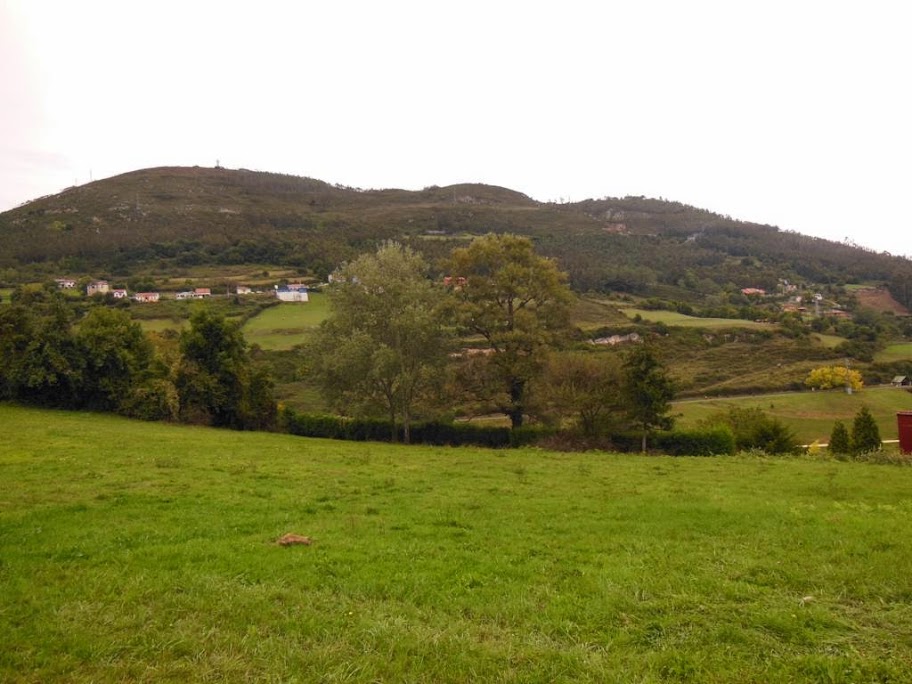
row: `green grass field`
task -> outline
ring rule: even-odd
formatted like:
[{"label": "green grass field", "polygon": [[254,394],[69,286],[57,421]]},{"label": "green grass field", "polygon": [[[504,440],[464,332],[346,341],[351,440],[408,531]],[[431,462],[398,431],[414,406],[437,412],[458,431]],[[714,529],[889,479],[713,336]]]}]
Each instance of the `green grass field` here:
[{"label": "green grass field", "polygon": [[680,401],[674,405],[673,413],[680,414],[676,424],[680,427],[694,427],[699,420],[719,411],[725,411],[732,406],[747,408],[759,408],[768,414],[780,419],[794,429],[802,443],[809,444],[816,440],[827,443],[835,421],[842,420],[851,431],[851,423],[861,406],[866,405],[878,423],[882,439],[897,439],[897,427],[896,412],[902,410],[912,410],[912,394],[901,389],[889,387],[871,387],[849,396],[840,390],[813,392],[801,392],[752,396]]},{"label": "green grass field", "polygon": [[656,323],[663,323],[670,326],[695,327],[711,329],[730,328],[746,328],[762,330],[772,330],[776,327],[773,324],[740,319],[706,318],[695,317],[671,311],[659,310],[651,310],[635,308],[622,308],[621,310],[631,319],[638,315],[644,320]]},{"label": "green grass field", "polygon": [[834,348],[847,341],[847,339],[836,335],[815,333],[810,336],[817,339],[825,347],[830,349]]},{"label": "green grass field", "polygon": [[329,314],[329,300],[325,295],[318,293],[310,293],[310,301],[303,303],[283,303],[265,310],[248,320],[243,329],[244,335],[249,344],[256,344],[266,350],[280,350],[289,349],[303,342],[308,330],[318,326]]},{"label": "green grass field", "polygon": [[[0,666],[0,682],[298,681],[303,682],[908,682],[912,671],[912,468],[806,459],[678,458],[430,448],[309,440],[287,436],[138,423],[106,416],[32,410],[0,405]],[[313,546],[281,548],[273,541],[287,531],[312,536]]]},{"label": "green grass field", "polygon": [[912,343],[903,343],[890,345],[875,355],[875,361],[880,362],[884,362],[905,361],[912,360]]}]

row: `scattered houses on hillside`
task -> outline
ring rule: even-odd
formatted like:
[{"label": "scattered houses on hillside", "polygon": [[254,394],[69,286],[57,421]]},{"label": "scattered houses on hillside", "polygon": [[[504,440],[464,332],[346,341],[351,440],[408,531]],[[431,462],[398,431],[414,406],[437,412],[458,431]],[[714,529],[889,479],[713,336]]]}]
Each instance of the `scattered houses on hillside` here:
[{"label": "scattered houses on hillside", "polygon": [[181,300],[192,299],[203,299],[211,296],[211,288],[196,288],[192,291],[185,291],[179,292],[175,295],[175,299]]},{"label": "scattered houses on hillside", "polygon": [[109,292],[111,288],[108,282],[104,280],[96,280],[98,281],[93,281],[88,284],[86,290],[87,295],[90,296],[97,294],[105,294]]}]

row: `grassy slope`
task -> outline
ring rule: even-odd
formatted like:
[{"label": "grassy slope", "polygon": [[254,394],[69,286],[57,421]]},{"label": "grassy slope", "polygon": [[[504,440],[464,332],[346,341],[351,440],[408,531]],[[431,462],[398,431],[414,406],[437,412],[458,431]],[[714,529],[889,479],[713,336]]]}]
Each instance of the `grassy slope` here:
[{"label": "grassy slope", "polygon": [[890,345],[880,352],[876,353],[875,360],[879,362],[883,362],[906,361],[912,359],[912,343],[899,343]]},{"label": "grassy slope", "polygon": [[711,329],[726,328],[747,328],[761,330],[773,330],[776,326],[770,323],[751,321],[740,319],[708,318],[701,318],[670,311],[640,309],[628,307],[621,310],[631,319],[638,315],[644,320],[657,323],[661,322],[671,326],[690,327]]},{"label": "grassy slope", "polygon": [[900,389],[884,387],[880,388],[868,388],[850,396],[839,390],[820,392],[801,392],[761,396],[683,401],[675,404],[674,413],[680,414],[677,424],[681,427],[693,427],[697,421],[719,411],[725,411],[732,406],[743,408],[759,408],[768,414],[778,418],[794,429],[803,443],[827,442],[835,421],[842,420],[851,431],[851,422],[861,406],[866,405],[877,420],[882,439],[897,439],[896,411],[912,409],[912,394]]},{"label": "grassy slope", "polygon": [[258,345],[265,350],[277,350],[288,349],[302,343],[304,333],[320,324],[328,315],[329,311],[328,307],[329,301],[325,295],[311,292],[309,301],[305,303],[285,303],[266,309],[246,322],[243,332],[248,343]]},{"label": "grassy slope", "polygon": [[[6,437],[0,444],[0,680],[7,682],[162,681],[471,681],[728,682],[909,681],[912,664],[912,468],[795,460],[650,458],[520,451],[402,448],[137,423],[106,417],[0,407]],[[288,530],[315,537],[312,547],[278,548],[271,541]]]}]

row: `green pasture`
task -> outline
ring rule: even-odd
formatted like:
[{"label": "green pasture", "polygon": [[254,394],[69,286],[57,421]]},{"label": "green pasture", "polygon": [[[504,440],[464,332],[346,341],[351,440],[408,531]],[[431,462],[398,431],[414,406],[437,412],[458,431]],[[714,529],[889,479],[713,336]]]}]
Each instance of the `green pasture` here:
[{"label": "green pasture", "polygon": [[620,310],[631,319],[638,315],[644,320],[655,323],[663,323],[670,326],[695,327],[712,329],[727,328],[746,328],[762,330],[773,330],[775,326],[769,323],[750,321],[742,319],[706,318],[695,317],[671,311],[659,310],[653,310],[625,307]]},{"label": "green pasture", "polygon": [[242,330],[248,343],[257,345],[266,350],[277,350],[288,349],[303,342],[308,331],[316,327],[329,315],[329,299],[321,293],[311,293],[309,302],[283,303],[265,310],[248,320]]},{"label": "green pasture", "polygon": [[682,428],[693,427],[701,420],[716,412],[727,411],[732,405],[744,408],[759,408],[770,415],[780,419],[795,431],[802,443],[810,444],[816,441],[827,443],[835,421],[842,420],[851,431],[851,423],[861,406],[867,406],[877,421],[882,440],[894,440],[898,438],[896,412],[902,410],[912,410],[912,395],[903,389],[888,387],[871,387],[848,396],[843,390],[811,391],[764,395],[679,401],[674,404],[673,413],[678,414],[677,425]]},{"label": "green pasture", "polygon": [[[554,453],[535,449],[497,451],[336,442],[134,422],[107,416],[0,407],[0,678],[4,682],[435,682],[908,682],[912,674],[912,468],[803,458],[680,458]],[[288,532],[311,536],[313,545],[281,548],[275,539]]]},{"label": "green pasture", "polygon": [[817,333],[815,333],[810,336],[817,339],[825,348],[832,349],[847,341],[846,338],[836,335]]},{"label": "green pasture", "polygon": [[891,344],[875,355],[875,361],[880,362],[884,362],[907,361],[912,360],[912,343]]},{"label": "green pasture", "polygon": [[629,324],[629,321],[619,309],[618,302],[591,296],[578,297],[574,303],[571,314],[571,321],[581,329],[587,331],[610,325]]},{"label": "green pasture", "polygon": [[185,319],[161,318],[151,318],[147,319],[140,319],[137,321],[145,332],[163,332],[166,330],[171,330],[180,331],[189,325],[189,321]]}]

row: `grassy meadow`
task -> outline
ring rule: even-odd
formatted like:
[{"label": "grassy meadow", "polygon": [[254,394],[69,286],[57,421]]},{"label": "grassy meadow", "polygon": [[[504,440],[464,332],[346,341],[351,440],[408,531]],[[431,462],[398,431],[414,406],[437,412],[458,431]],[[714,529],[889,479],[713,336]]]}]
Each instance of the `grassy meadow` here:
[{"label": "grassy meadow", "polygon": [[[537,450],[440,449],[326,441],[135,422],[107,416],[0,407],[0,682],[298,681],[303,682],[908,682],[912,674],[912,468],[806,459],[639,457],[598,453],[560,454]],[[286,531],[312,536],[313,546],[281,548],[273,542]]]},{"label": "grassy meadow", "polygon": [[875,361],[880,362],[884,362],[905,361],[912,360],[912,343],[899,343],[890,345],[875,355]]},{"label": "grassy meadow", "polygon": [[745,328],[759,330],[773,330],[776,326],[770,323],[751,321],[740,319],[712,318],[704,318],[686,315],[674,311],[642,309],[627,307],[621,309],[625,315],[632,319],[638,315],[644,320],[655,323],[663,323],[670,326],[690,327],[710,329],[729,328]]},{"label": "grassy meadow", "polygon": [[263,349],[271,351],[289,349],[303,342],[303,338],[309,330],[318,326],[329,314],[329,300],[325,295],[318,293],[310,293],[309,301],[305,303],[283,303],[264,310],[247,321],[243,328],[244,335],[249,344],[257,344]]},{"label": "grassy meadow", "polygon": [[769,415],[778,418],[795,431],[803,444],[810,444],[816,441],[827,443],[835,421],[842,420],[850,430],[853,419],[862,406],[867,406],[876,420],[882,440],[894,440],[898,438],[896,412],[903,410],[912,410],[912,394],[902,389],[889,387],[873,387],[848,395],[843,390],[811,391],[741,397],[715,398],[696,400],[686,400],[675,403],[672,413],[677,415],[677,426],[682,427],[694,427],[698,421],[720,411],[726,411],[733,406],[741,408],[759,408]]}]

